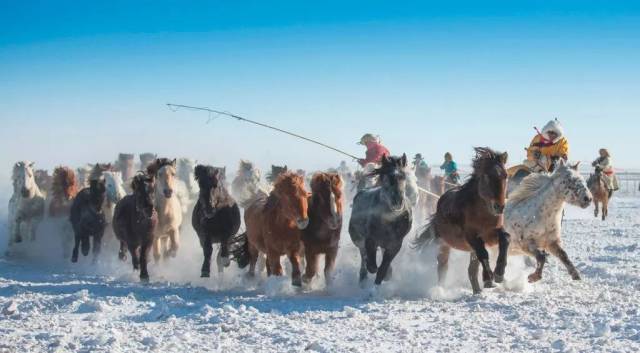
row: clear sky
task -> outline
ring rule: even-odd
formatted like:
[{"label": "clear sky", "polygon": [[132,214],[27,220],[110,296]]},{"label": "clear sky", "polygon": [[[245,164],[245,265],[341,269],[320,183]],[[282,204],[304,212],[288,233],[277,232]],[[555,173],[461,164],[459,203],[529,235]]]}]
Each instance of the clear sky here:
[{"label": "clear sky", "polygon": [[55,165],[114,160],[118,152],[157,152],[168,157],[190,156],[234,169],[239,158],[249,158],[262,164],[285,163],[294,168],[311,168],[337,165],[343,156],[265,129],[221,118],[206,125],[207,114],[183,111],[171,112],[164,104],[168,102],[214,107],[308,135],[359,155],[365,151],[355,143],[364,132],[379,134],[394,154],[422,152],[430,162],[440,162],[445,151],[451,151],[461,165],[469,162],[473,146],[486,145],[510,152],[513,164],[521,159],[534,130],[556,116],[563,122],[570,143],[572,160],[593,160],[599,147],[609,147],[619,168],[639,168],[640,126],[640,2],[612,1],[448,1],[444,2],[336,1],[18,1],[0,0],[0,174],[7,175],[13,161],[26,158],[48,168]]}]

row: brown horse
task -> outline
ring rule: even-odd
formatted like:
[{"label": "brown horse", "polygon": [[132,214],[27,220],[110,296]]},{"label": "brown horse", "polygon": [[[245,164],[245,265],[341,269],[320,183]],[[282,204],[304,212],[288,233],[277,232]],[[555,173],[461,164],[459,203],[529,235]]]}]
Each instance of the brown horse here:
[{"label": "brown horse", "polygon": [[473,161],[473,172],[470,178],[461,186],[450,190],[443,194],[438,202],[436,214],[427,227],[415,240],[414,245],[419,246],[429,243],[436,238],[440,240],[440,248],[438,256],[438,276],[441,284],[446,274],[450,250],[452,248],[472,253],[468,273],[475,294],[481,291],[477,276],[479,264],[483,266],[483,280],[485,288],[493,287],[494,275],[490,267],[488,253],[485,246],[499,245],[499,252],[495,272],[495,282],[502,282],[506,265],[509,242],[509,235],[503,228],[503,214],[506,198],[507,173],[505,167],[507,153],[498,153],[488,148],[475,148],[476,155]]},{"label": "brown horse", "polygon": [[48,195],[48,217],[68,217],[73,200],[78,192],[77,182],[74,170],[68,167],[60,166],[54,169],[51,191]]},{"label": "brown horse", "polygon": [[260,253],[265,253],[267,257],[267,275],[282,276],[283,270],[280,261],[281,255],[287,255],[292,265],[292,285],[301,286],[301,276],[300,263],[303,246],[301,239],[301,232],[309,225],[308,210],[308,194],[304,187],[304,181],[302,177],[292,172],[285,172],[275,180],[274,188],[268,197],[259,197],[245,210],[246,238],[241,254],[234,256],[240,264],[250,263],[249,275],[254,277],[256,264]]},{"label": "brown horse", "polygon": [[309,201],[309,224],[302,234],[302,239],[305,251],[306,269],[303,278],[304,282],[310,282],[317,273],[318,256],[325,253],[325,264],[324,271],[326,284],[330,284],[335,265],[342,226],[343,202],[343,181],[338,173],[317,173],[312,176],[311,185],[312,195]]},{"label": "brown horse", "polygon": [[610,194],[607,184],[603,176],[603,172],[601,168],[595,168],[595,174],[591,175],[587,183],[593,197],[593,202],[595,207],[594,212],[594,216],[598,218],[599,210],[599,204],[602,204],[602,220],[605,220],[608,215],[608,205]]}]

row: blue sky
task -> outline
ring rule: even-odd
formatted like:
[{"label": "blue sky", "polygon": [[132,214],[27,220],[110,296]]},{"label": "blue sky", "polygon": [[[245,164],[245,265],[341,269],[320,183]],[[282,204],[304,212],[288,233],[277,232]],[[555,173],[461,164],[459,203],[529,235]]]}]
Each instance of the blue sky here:
[{"label": "blue sky", "polygon": [[461,164],[469,163],[473,146],[486,145],[510,152],[513,164],[524,157],[524,150],[537,127],[556,116],[563,122],[571,145],[571,160],[592,160],[600,147],[609,147],[619,168],[639,168],[638,151],[640,74],[640,2],[579,1],[561,2],[536,1],[408,3],[401,6],[391,2],[309,2],[103,1],[69,2],[0,1],[0,120],[1,168],[7,172],[14,160],[29,159],[48,169],[54,165],[113,160],[119,152],[154,151],[167,156],[189,156],[234,169],[239,158],[253,159],[262,165],[284,162],[295,168],[317,168],[336,164],[343,158],[333,152],[263,129],[220,118],[205,126],[206,114],[169,111],[164,104],[168,102],[215,107],[301,133],[360,155],[364,152],[355,143],[364,132],[380,134],[393,153],[424,153],[430,162],[440,162],[444,151],[451,151]]}]

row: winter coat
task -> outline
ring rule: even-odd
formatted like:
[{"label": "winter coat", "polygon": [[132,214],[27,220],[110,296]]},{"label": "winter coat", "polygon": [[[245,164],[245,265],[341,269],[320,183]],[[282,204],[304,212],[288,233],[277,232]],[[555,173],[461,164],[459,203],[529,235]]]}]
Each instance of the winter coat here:
[{"label": "winter coat", "polygon": [[379,164],[384,156],[390,156],[389,150],[381,144],[377,142],[367,142],[366,145],[367,149],[366,154],[366,158],[362,160],[359,160],[360,166],[364,166],[370,163]]}]

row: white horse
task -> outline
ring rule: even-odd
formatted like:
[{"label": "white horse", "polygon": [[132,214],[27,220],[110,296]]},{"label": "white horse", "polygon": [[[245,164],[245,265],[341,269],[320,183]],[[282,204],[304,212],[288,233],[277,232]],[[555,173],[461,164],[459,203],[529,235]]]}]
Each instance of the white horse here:
[{"label": "white horse", "polygon": [[102,207],[107,223],[107,229],[112,232],[111,224],[113,219],[115,205],[127,194],[125,190],[121,172],[111,171],[104,171],[103,175],[105,179],[105,199]]},{"label": "white horse", "polygon": [[552,174],[532,174],[523,179],[521,183],[509,196],[504,212],[504,228],[511,236],[511,244],[508,251],[513,254],[525,254],[536,258],[537,264],[535,272],[528,276],[529,282],[535,282],[541,279],[547,251],[560,259],[567,269],[574,280],[580,280],[580,275],[561,246],[561,221],[565,202],[584,208],[588,208],[592,200],[592,196],[586,185],[584,178],[577,172],[578,164],[569,167],[563,160]]},{"label": "white horse", "polygon": [[35,181],[33,168],[34,162],[22,161],[16,163],[13,168],[12,176],[13,188],[13,194],[9,202],[9,213],[8,217],[9,229],[9,246],[22,241],[26,235],[31,241],[35,240],[36,230],[38,225],[44,216],[45,204],[45,200],[40,190]]},{"label": "white horse", "polygon": [[261,172],[251,161],[241,160],[239,166],[236,176],[232,183],[231,189],[233,197],[236,199],[239,205],[245,208],[259,195],[268,195],[267,188],[261,184]]},{"label": "white horse", "polygon": [[180,235],[179,231],[183,218],[182,207],[176,187],[177,182],[176,160],[171,160],[164,158],[158,159],[148,167],[148,171],[156,176],[155,201],[156,210],[158,214],[158,224],[156,228],[156,233],[153,250],[155,260],[159,261],[162,254],[165,258],[169,256],[175,257],[179,246]]},{"label": "white horse", "polygon": [[177,174],[179,181],[183,182],[185,188],[187,192],[187,195],[190,200],[197,200],[199,193],[199,186],[195,179],[195,174],[194,170],[196,165],[196,161],[192,159],[186,158],[179,158],[177,162]]}]

